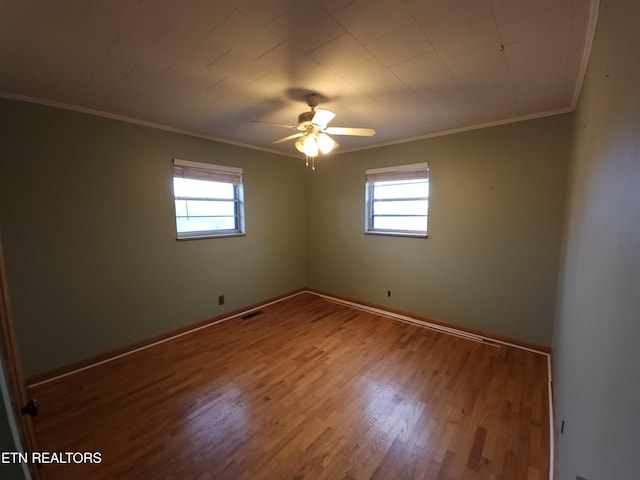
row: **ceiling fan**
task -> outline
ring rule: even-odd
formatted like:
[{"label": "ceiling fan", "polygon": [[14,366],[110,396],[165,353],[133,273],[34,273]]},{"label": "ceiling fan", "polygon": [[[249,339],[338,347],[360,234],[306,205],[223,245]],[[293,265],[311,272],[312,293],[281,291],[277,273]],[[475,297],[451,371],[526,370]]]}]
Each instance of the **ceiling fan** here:
[{"label": "ceiling fan", "polygon": [[324,109],[318,109],[319,96],[313,92],[305,95],[306,101],[311,110],[300,114],[298,118],[298,125],[294,126],[267,122],[253,121],[259,123],[297,130],[298,132],[274,141],[273,145],[296,139],[295,146],[308,159],[312,158],[312,168],[315,169],[314,160],[319,153],[327,154],[339,145],[328,135],[372,136],[376,133],[373,128],[351,127],[328,127],[329,122],[335,117],[335,113]]}]

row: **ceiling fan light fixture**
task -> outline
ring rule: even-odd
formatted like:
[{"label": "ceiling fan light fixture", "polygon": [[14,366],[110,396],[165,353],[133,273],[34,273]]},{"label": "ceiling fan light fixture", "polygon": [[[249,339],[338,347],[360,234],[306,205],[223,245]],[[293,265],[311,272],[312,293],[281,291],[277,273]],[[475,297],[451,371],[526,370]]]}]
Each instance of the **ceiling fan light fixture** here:
[{"label": "ceiling fan light fixture", "polygon": [[328,110],[317,108],[319,100],[318,94],[310,93],[304,96],[311,110],[298,114],[298,125],[286,125],[267,122],[257,122],[296,130],[297,132],[272,142],[274,145],[296,139],[294,147],[306,157],[307,164],[314,166],[315,157],[320,153],[327,155],[340,145],[330,135],[371,136],[375,134],[374,128],[352,127],[328,127],[329,122],[335,117],[335,113]]},{"label": "ceiling fan light fixture", "polygon": [[307,133],[294,143],[297,149],[302,153],[309,157],[314,157],[318,155],[319,151],[319,147],[317,138],[315,134],[311,133]]},{"label": "ceiling fan light fixture", "polygon": [[330,136],[325,133],[318,134],[317,142],[319,150],[324,154],[330,153],[335,147],[336,143]]}]

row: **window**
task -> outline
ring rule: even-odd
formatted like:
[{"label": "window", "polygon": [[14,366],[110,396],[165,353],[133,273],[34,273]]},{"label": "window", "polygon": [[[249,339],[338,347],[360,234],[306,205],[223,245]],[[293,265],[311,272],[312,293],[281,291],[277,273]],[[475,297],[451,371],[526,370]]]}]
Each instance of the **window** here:
[{"label": "window", "polygon": [[429,168],[427,163],[366,170],[366,233],[427,237],[427,231],[429,186]]},{"label": "window", "polygon": [[178,239],[237,235],[244,234],[242,169],[230,167],[174,159],[173,188],[174,192],[177,235]]}]

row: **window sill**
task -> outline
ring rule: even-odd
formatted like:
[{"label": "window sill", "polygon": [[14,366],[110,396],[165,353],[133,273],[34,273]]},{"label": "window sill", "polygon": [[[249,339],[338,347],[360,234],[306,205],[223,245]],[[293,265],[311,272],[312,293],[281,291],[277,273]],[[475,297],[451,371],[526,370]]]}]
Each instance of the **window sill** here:
[{"label": "window sill", "polygon": [[365,231],[364,233],[368,235],[372,235],[391,236],[400,237],[423,238],[428,238],[428,234],[418,233],[403,232],[383,231]]},{"label": "window sill", "polygon": [[245,236],[246,234],[242,232],[232,232],[234,233],[214,234],[201,234],[197,235],[181,236],[177,237],[177,241],[191,240],[206,239],[217,238],[221,238],[236,237]]}]

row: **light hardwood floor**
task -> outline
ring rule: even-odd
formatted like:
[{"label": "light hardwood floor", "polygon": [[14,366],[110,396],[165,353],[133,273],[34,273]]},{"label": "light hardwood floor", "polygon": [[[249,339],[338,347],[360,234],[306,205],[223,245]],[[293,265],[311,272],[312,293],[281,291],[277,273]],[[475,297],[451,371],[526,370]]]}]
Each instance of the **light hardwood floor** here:
[{"label": "light hardwood floor", "polygon": [[99,451],[103,462],[97,465],[44,465],[48,479],[363,479],[547,479],[549,475],[549,423],[546,357],[519,349],[471,341],[334,303],[312,294],[305,293],[260,309],[263,313],[249,319],[236,318],[30,390],[40,403],[41,412],[35,423],[40,451]]}]

